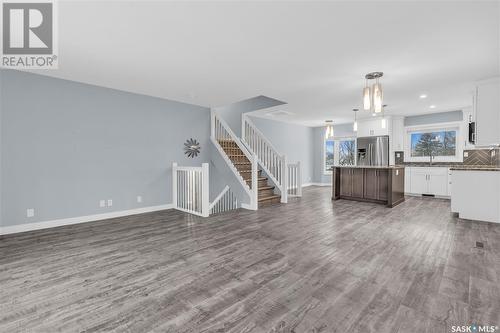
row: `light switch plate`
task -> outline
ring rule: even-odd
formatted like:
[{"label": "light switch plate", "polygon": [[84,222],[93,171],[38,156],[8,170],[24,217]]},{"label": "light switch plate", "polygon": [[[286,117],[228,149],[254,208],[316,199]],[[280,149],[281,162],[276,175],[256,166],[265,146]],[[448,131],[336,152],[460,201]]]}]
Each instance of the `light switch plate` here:
[{"label": "light switch plate", "polygon": [[107,206],[110,207],[113,205],[113,200],[112,199],[108,199],[107,202]]},{"label": "light switch plate", "polygon": [[34,209],[32,208],[28,209],[27,210],[27,217],[34,217],[35,213]]},{"label": "light switch plate", "polygon": [[99,208],[100,206],[101,208],[106,206],[106,201],[104,200],[100,200],[99,204]]},{"label": "light switch plate", "polygon": [[142,202],[142,196],[137,196],[137,202],[140,203]]}]

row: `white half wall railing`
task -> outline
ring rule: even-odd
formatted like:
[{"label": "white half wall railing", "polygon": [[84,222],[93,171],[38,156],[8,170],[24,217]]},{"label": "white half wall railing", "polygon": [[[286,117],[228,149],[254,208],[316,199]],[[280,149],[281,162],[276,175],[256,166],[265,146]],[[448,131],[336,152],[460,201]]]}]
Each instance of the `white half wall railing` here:
[{"label": "white half wall railing", "polygon": [[209,203],[209,163],[203,163],[201,167],[180,167],[177,163],[173,163],[172,168],[173,178],[173,191],[172,195],[174,208],[181,211],[204,217],[208,217],[209,215],[223,212],[239,208],[237,198],[231,190],[229,186],[225,187],[212,203]]},{"label": "white half wall railing", "polygon": [[[211,141],[219,152],[228,166],[233,172],[250,199],[250,204],[241,203],[241,207],[247,209],[258,210],[258,173],[257,156],[249,151],[242,143],[238,137],[234,133],[225,121],[213,110],[211,110]],[[251,164],[251,185],[249,186],[246,181],[241,175],[221,145],[226,143],[234,143],[240,149]]]},{"label": "white half wall railing", "polygon": [[286,204],[288,195],[287,187],[288,175],[287,159],[286,155],[281,155],[273,145],[246,115],[242,115],[242,139],[246,146],[257,156],[259,163],[272,182],[277,186],[281,193],[281,202]]},{"label": "white half wall railing", "polygon": [[302,180],[301,173],[300,162],[295,163],[297,164],[288,164],[288,174],[287,172],[288,177],[287,186],[288,190],[287,192],[289,197],[301,197],[302,195]]},{"label": "white half wall railing", "polygon": [[207,217],[209,216],[209,163],[203,163],[201,167],[180,167],[174,162],[172,166],[172,184],[172,195],[174,208],[182,211],[200,216]]},{"label": "white half wall railing", "polygon": [[229,186],[226,186],[210,205],[209,210],[211,215],[220,213],[239,208],[238,203],[238,199],[231,190]]}]

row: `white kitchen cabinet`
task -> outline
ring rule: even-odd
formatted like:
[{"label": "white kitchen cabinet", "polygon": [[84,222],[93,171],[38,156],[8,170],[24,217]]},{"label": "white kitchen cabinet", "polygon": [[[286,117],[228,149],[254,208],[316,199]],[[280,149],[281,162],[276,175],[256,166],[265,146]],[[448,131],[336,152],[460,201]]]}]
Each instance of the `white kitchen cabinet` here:
[{"label": "white kitchen cabinet", "polygon": [[412,168],[410,167],[405,167],[405,172],[404,187],[405,193],[412,193],[411,190],[411,172]]},{"label": "white kitchen cabinet", "polygon": [[444,170],[444,172],[437,173],[433,173],[429,174],[428,186],[428,193],[431,194],[438,196],[448,196],[448,179],[447,170]]},{"label": "white kitchen cabinet", "polygon": [[475,138],[476,140],[475,146],[487,146],[500,144],[500,80],[497,78],[480,82],[476,88],[474,102],[474,109],[473,111],[476,124]]},{"label": "white kitchen cabinet", "polygon": [[414,194],[423,194],[439,196],[449,196],[448,187],[448,168],[442,167],[411,167],[409,174],[409,180],[410,186],[409,190],[404,189],[406,192]]},{"label": "white kitchen cabinet", "polygon": [[449,168],[448,171],[448,182],[447,195],[451,197],[452,187],[452,172]]},{"label": "white kitchen cabinet", "polygon": [[423,168],[417,167],[418,168],[413,168],[410,176],[411,178],[411,193],[418,194],[428,194],[428,187],[429,189],[428,181],[428,177],[427,168]]},{"label": "white kitchen cabinet", "polygon": [[404,118],[402,117],[394,117],[392,121],[392,147],[394,151],[403,151],[404,149]]},{"label": "white kitchen cabinet", "polygon": [[451,195],[451,211],[458,213],[460,218],[470,220],[474,220],[500,223],[500,171],[464,170],[452,170],[453,188]]},{"label": "white kitchen cabinet", "polygon": [[384,129],[382,126],[382,117],[373,117],[375,118],[364,119],[358,120],[358,126],[357,137],[380,136],[389,135],[391,126],[392,126],[392,122],[390,117],[385,117],[386,121],[386,125]]}]

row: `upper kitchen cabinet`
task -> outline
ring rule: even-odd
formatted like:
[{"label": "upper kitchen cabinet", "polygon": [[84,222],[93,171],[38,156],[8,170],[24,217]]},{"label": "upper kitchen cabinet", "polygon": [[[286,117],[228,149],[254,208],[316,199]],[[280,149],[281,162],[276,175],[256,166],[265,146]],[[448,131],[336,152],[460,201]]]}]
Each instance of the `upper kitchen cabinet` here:
[{"label": "upper kitchen cabinet", "polygon": [[500,81],[498,77],[490,80],[482,81],[477,85],[474,98],[474,109],[473,111],[476,124],[475,133],[475,142],[476,146],[487,146],[500,144]]},{"label": "upper kitchen cabinet", "polygon": [[391,118],[389,117],[382,118],[381,116],[373,117],[373,118],[358,120],[358,126],[357,137],[380,136],[389,135],[390,132],[390,128],[392,124]]},{"label": "upper kitchen cabinet", "polygon": [[404,117],[393,117],[392,122],[392,147],[393,151],[403,151],[404,149]]}]

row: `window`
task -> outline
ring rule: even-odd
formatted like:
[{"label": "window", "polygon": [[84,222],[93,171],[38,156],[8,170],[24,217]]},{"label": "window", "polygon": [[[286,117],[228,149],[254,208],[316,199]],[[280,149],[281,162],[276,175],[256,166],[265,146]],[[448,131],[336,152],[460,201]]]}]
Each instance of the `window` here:
[{"label": "window", "polygon": [[324,155],[324,159],[325,163],[324,164],[325,169],[323,170],[326,172],[331,172],[331,169],[334,165],[334,151],[335,141],[331,139],[325,139]]},{"label": "window", "polygon": [[463,141],[460,134],[465,130],[462,123],[444,123],[439,126],[432,126],[426,125],[420,126],[406,127],[405,146],[405,162],[429,162],[431,154],[434,162],[462,162]]},{"label": "window", "polygon": [[349,138],[335,138],[325,139],[324,144],[324,174],[331,174],[331,168],[335,165],[356,165],[356,142],[355,138]]},{"label": "window", "polygon": [[355,140],[351,139],[347,139],[349,140],[343,140],[339,141],[339,150],[338,148],[339,154],[339,165],[354,165],[355,163]]},{"label": "window", "polygon": [[443,156],[456,156],[456,142],[457,130],[444,130],[437,132],[431,132],[411,133],[411,157],[429,157],[430,155],[438,157]]}]

